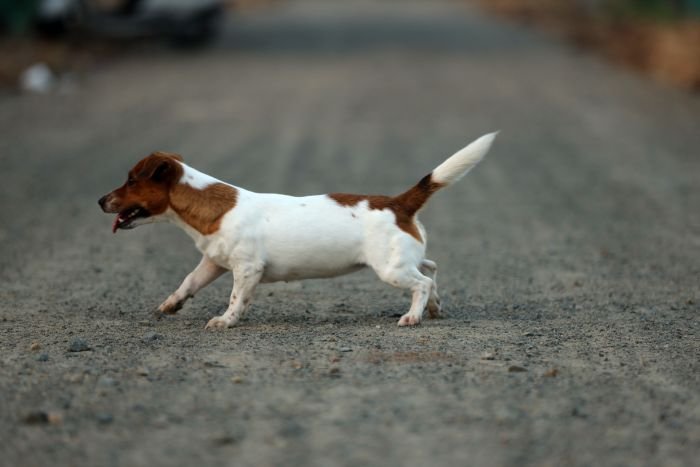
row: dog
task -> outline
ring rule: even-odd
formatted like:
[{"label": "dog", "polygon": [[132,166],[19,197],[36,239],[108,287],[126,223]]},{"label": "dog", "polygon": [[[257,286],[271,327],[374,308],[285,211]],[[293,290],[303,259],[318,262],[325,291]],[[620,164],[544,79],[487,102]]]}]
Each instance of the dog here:
[{"label": "dog", "polygon": [[141,160],[129,171],[127,182],[97,201],[105,213],[117,213],[111,230],[131,229],[144,224],[167,221],[179,226],[192,238],[203,257],[197,266],[158,308],[161,313],[174,314],[196,293],[230,269],[235,281],[226,313],[208,321],[204,329],[232,327],[242,318],[259,283],[333,277],[371,267],[381,280],[393,286],[413,291],[411,307],[398,321],[399,326],[419,325],[426,309],[430,318],[440,317],[441,309],[436,282],[437,264],[425,257],[427,236],[416,215],[433,193],[457,181],[473,168],[488,152],[497,133],[490,133],[479,138],[446,160],[404,193],[394,196],[335,193],[301,197],[253,192],[223,182],[185,164],[180,155],[163,152],[155,152]]}]

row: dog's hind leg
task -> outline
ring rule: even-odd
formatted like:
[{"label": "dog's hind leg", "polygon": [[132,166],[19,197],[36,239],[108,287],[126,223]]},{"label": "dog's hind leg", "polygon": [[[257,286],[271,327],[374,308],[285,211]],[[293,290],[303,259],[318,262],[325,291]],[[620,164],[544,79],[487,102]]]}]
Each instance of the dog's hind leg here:
[{"label": "dog's hind leg", "polygon": [[239,321],[247,309],[251,301],[255,289],[262,278],[263,268],[250,265],[235,266],[234,272],[234,282],[233,289],[231,294],[229,307],[223,315],[212,318],[207,324],[205,329],[212,328],[224,328],[231,327]]},{"label": "dog's hind leg", "polygon": [[431,289],[429,298],[427,304],[428,317],[431,319],[442,318],[441,311],[442,311],[440,299],[437,290],[437,284],[436,279],[437,271],[437,267],[436,263],[427,259],[423,259],[419,267],[420,272],[431,279],[433,283]]},{"label": "dog's hind leg", "polygon": [[200,262],[197,266],[184,280],[178,289],[172,294],[159,306],[158,311],[167,314],[174,314],[182,307],[184,303],[196,293],[227,271],[226,269],[219,266],[210,260],[207,256],[203,256]]},{"label": "dog's hind leg", "polygon": [[400,288],[409,289],[413,291],[411,309],[401,317],[398,323],[399,326],[407,326],[416,325],[421,322],[423,312],[428,302],[433,284],[433,282],[430,278],[423,275],[417,268],[411,267],[398,269],[392,268],[385,269],[381,271],[376,271],[381,280],[393,286]]}]

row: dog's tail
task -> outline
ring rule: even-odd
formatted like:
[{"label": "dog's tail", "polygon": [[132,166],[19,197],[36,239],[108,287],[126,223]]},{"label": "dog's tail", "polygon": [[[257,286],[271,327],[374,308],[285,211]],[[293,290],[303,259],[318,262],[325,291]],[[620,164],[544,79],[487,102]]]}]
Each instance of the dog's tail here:
[{"label": "dog's tail", "polygon": [[489,150],[498,132],[494,132],[483,136],[479,138],[447,159],[430,173],[424,177],[414,186],[402,194],[395,197],[395,202],[401,206],[406,214],[411,216],[421,209],[431,195],[440,189],[457,181],[467,174],[485,155]]}]

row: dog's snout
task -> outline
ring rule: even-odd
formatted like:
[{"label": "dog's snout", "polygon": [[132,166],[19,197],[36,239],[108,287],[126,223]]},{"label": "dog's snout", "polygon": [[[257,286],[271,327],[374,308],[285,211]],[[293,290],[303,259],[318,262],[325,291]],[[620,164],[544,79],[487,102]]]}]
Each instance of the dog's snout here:
[{"label": "dog's snout", "polygon": [[98,200],[98,203],[103,210],[104,212],[105,208],[105,205],[107,201],[108,195],[105,195]]}]

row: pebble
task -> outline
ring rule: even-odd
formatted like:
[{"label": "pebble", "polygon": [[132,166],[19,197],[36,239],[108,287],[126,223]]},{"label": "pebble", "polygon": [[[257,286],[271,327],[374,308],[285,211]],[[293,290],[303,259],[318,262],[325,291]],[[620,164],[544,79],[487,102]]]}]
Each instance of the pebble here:
[{"label": "pebble", "polygon": [[212,443],[217,446],[224,446],[233,444],[237,441],[235,437],[230,435],[222,435],[212,439]]},{"label": "pebble", "polygon": [[481,360],[494,360],[495,358],[495,354],[491,352],[486,352],[481,355]]},{"label": "pebble", "polygon": [[46,353],[42,353],[35,359],[40,362],[45,362],[49,360],[49,355]]},{"label": "pebble", "polygon": [[63,423],[63,418],[61,414],[56,412],[49,412],[48,415],[48,420],[49,424],[54,425],[59,425]]},{"label": "pebble", "polygon": [[141,367],[136,370],[136,374],[140,376],[149,376],[150,374],[150,372],[148,368],[144,367]]},{"label": "pebble", "polygon": [[71,373],[73,374],[68,373],[70,374],[65,374],[63,377],[64,380],[70,383],[82,383],[84,377],[82,373]]},{"label": "pebble", "polygon": [[108,413],[99,413],[95,415],[98,422],[99,424],[106,425],[112,423],[114,419],[112,414]]},{"label": "pebble", "polygon": [[150,332],[145,333],[142,338],[143,343],[144,342],[151,342],[156,341],[163,338],[163,335],[160,334],[154,331],[150,331]]},{"label": "pebble", "polygon": [[338,350],[341,352],[350,352],[353,350],[349,347],[342,347]]},{"label": "pebble", "polygon": [[69,349],[70,352],[80,352],[87,351],[91,350],[91,349],[86,341],[80,338],[75,338],[71,343]]},{"label": "pebble", "polygon": [[511,365],[513,366],[508,367],[508,372],[526,372],[527,370],[526,368],[519,366],[515,365]]},{"label": "pebble", "polygon": [[48,414],[43,411],[36,411],[28,414],[23,419],[24,423],[33,425],[40,424],[48,424]]},{"label": "pebble", "polygon": [[234,384],[241,384],[245,381],[244,380],[243,378],[239,376],[234,376],[236,377],[232,377],[231,380]]},{"label": "pebble", "polygon": [[61,414],[55,412],[35,411],[30,413],[23,418],[24,423],[32,425],[47,424],[58,425],[62,424],[63,420]]},{"label": "pebble", "polygon": [[37,342],[33,342],[30,346],[30,350],[33,351],[39,350],[41,347],[41,345]]},{"label": "pebble", "polygon": [[102,376],[97,380],[97,385],[101,387],[111,387],[116,386],[120,383],[117,380],[108,376]]},{"label": "pebble", "polygon": [[555,368],[553,368],[548,370],[542,375],[545,377],[555,377],[559,374],[559,370]]}]

